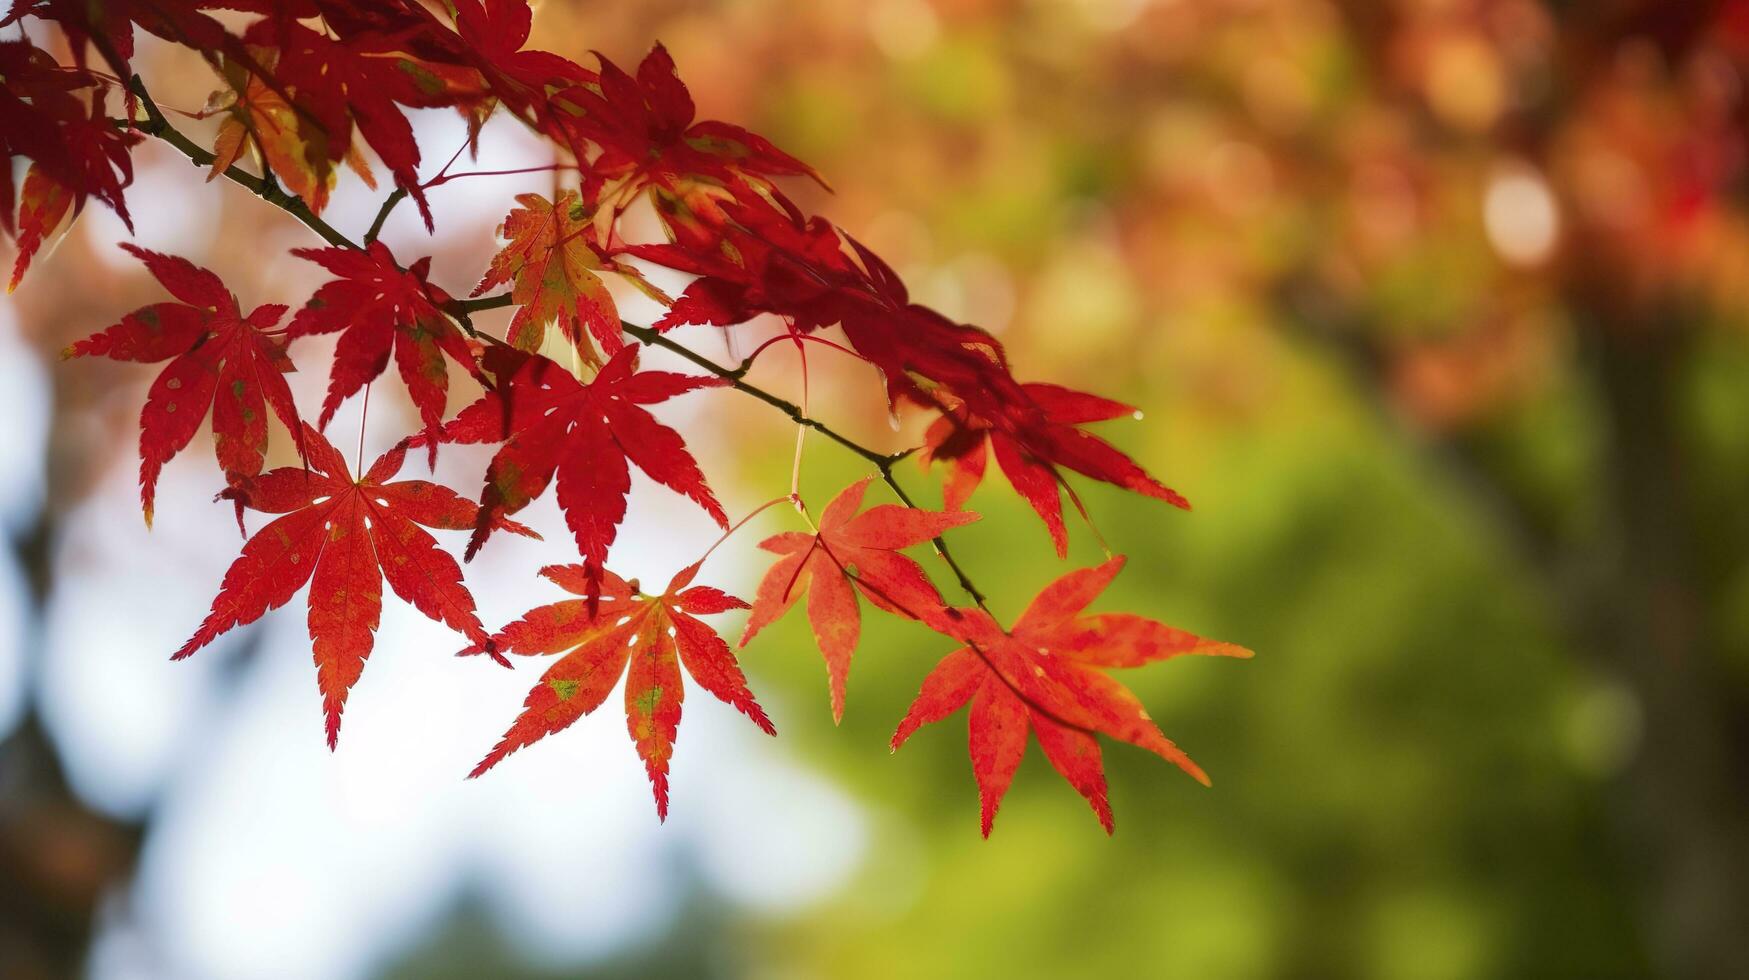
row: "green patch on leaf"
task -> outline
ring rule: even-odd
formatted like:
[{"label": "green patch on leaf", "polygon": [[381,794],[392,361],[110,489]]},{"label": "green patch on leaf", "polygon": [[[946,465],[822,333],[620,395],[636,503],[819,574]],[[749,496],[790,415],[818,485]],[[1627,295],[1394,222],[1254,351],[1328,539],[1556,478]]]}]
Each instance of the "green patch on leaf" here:
[{"label": "green patch on leaf", "polygon": [[661,701],[664,688],[658,685],[645,690],[635,699],[634,704],[640,714],[648,716],[653,715]]},{"label": "green patch on leaf", "polygon": [[396,61],[396,68],[411,79],[425,94],[438,94],[444,90],[444,83],[437,75],[421,65],[409,59],[403,58]]}]

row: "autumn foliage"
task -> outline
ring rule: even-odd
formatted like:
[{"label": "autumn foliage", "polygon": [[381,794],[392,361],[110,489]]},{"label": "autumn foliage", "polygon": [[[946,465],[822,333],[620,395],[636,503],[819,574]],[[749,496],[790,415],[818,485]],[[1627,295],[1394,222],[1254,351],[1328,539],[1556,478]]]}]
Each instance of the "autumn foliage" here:
[{"label": "autumn foliage", "polygon": [[[68,55],[60,60],[27,40],[0,40],[0,226],[16,243],[15,287],[45,244],[94,198],[126,220],[131,148],[150,137],[168,141],[202,168],[243,184],[305,223],[325,242],[293,252],[330,276],[301,306],[244,306],[216,276],[183,260],[126,245],[170,295],[69,347],[65,354],[162,365],[141,413],[140,491],[148,523],[160,472],[209,419],[224,502],[269,517],[246,541],[180,658],[307,592],[308,622],[330,746],[337,742],[344,705],[374,646],[384,589],[464,637],[463,655],[555,657],[474,777],[602,705],[622,683],[627,725],[663,817],[684,692],[697,686],[774,733],[729,645],[703,617],[750,608],[740,647],[801,602],[826,666],[833,717],[840,719],[866,610],[916,621],[942,635],[945,649],[891,743],[969,706],[970,749],[986,833],[1031,738],[1111,830],[1099,735],[1150,750],[1206,783],[1204,773],[1160,731],[1133,695],[1106,673],[1184,654],[1250,655],[1136,615],[1085,611],[1123,566],[1121,557],[1061,575],[1007,628],[992,616],[943,536],[978,517],[962,508],[992,461],[1041,519],[1058,556],[1068,553],[1063,496],[1086,516],[1069,474],[1106,482],[1182,508],[1187,501],[1085,426],[1134,413],[1128,405],[1045,382],[1021,382],[995,336],[914,303],[888,263],[824,218],[802,212],[780,182],[821,176],[762,137],[728,123],[701,119],[667,52],[658,45],[630,72],[599,55],[592,67],[525,46],[532,16],[524,0],[251,2],[35,0],[8,16],[57,23]],[[723,387],[756,397],[859,454],[876,469],[815,511],[793,485],[786,496],[801,527],[762,542],[774,557],[750,605],[698,580],[702,557],[654,594],[610,570],[634,468],[699,507],[730,534],[731,521],[681,437],[650,410],[678,396],[723,398]],[[392,208],[409,199],[431,226],[426,194],[451,176],[419,177],[425,159],[405,110],[450,108],[466,117],[474,140],[490,114],[508,114],[553,145],[565,188],[507,201],[500,247],[467,298],[430,281],[428,257],[396,255],[374,237]],[[744,381],[745,368],[717,365],[667,335],[682,323],[733,329],[762,314],[782,321],[786,343],[830,345],[869,362],[884,381],[886,408],[934,416],[917,458],[945,470],[943,511],[919,508],[893,475],[899,458],[858,446],[801,409]],[[451,531],[469,560],[500,531],[532,535],[513,515],[548,492],[557,497],[576,557],[539,573],[572,597],[536,607],[494,633],[481,624],[457,559],[428,530]],[[136,28],[199,51],[214,72],[217,145],[202,149],[171,126],[131,67]],[[349,465],[324,432],[342,404],[367,393],[391,365],[417,411],[420,426],[370,466]],[[321,219],[342,169],[375,187],[374,156],[390,188],[370,235],[355,243]],[[496,447],[476,495],[399,474],[409,454],[428,463],[455,443]],[[328,374],[327,394],[310,425],[285,383],[304,336],[338,334]],[[617,277],[668,307],[651,326],[624,323],[605,284]],[[954,604],[907,549],[931,548],[967,599]],[[479,398],[445,420],[446,391],[458,369],[480,386]],[[660,221],[660,240],[626,241],[623,217],[644,205]],[[695,276],[679,296],[666,296],[639,273],[652,264]],[[641,369],[645,347],[679,353],[704,374]],[[515,306],[504,338],[476,330],[471,314]],[[288,439],[300,463],[263,472],[270,439]],[[572,356],[557,361],[541,353],[554,327]],[[869,502],[877,477],[897,501]]]}]

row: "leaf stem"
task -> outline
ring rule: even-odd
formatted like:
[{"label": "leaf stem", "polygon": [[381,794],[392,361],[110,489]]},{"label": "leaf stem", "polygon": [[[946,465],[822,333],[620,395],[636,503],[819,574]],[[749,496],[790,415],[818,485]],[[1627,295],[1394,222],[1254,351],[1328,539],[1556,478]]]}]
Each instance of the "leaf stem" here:
[{"label": "leaf stem", "polygon": [[779,504],[796,500],[793,494],[773,498],[759,505],[722,533],[716,541],[712,543],[694,564],[701,566],[713,554],[715,550],[755,517],[766,510]]},{"label": "leaf stem", "polygon": [[364,447],[372,383],[368,381],[364,387],[364,391],[359,420],[358,438],[355,459],[355,476],[362,481],[365,472],[362,461],[362,456]]},{"label": "leaf stem", "polygon": [[509,176],[552,171],[556,172],[580,169],[571,165],[555,163],[547,165],[502,170],[465,172],[453,174],[441,173],[421,185],[425,189],[432,189],[454,180],[470,177],[501,176]]},{"label": "leaf stem", "polygon": [[799,348],[804,341],[825,346],[866,362],[867,358],[858,352],[828,339],[809,334],[793,333],[783,333],[771,337],[760,344],[749,354],[745,357],[737,370],[744,374],[748,372],[760,354],[774,345],[785,342],[796,342]]},{"label": "leaf stem", "polygon": [[[729,381],[731,387],[761,401],[783,413],[799,426],[813,429],[871,463],[883,481],[906,507],[918,509],[918,505],[897,480],[893,470],[895,464],[909,456],[913,450],[890,454],[866,447],[807,414],[798,406],[744,380],[737,369],[727,368],[649,328],[622,322],[622,328],[645,344],[669,350],[710,373]],[[981,608],[989,612],[985,595],[974,584],[965,570],[954,557],[943,537],[937,536],[932,541],[933,548],[955,575],[958,585]]]}]

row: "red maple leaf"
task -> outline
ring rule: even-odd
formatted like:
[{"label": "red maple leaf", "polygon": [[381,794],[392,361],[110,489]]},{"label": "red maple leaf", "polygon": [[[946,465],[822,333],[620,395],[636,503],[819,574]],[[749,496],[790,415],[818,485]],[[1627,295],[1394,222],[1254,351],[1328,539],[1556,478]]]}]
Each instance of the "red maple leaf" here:
[{"label": "red maple leaf", "polygon": [[[388,248],[379,241],[363,252],[346,248],[293,249],[291,253],[320,265],[340,278],[321,286],[289,324],[290,337],[345,331],[337,344],[329,387],[317,425],[324,429],[344,399],[364,387],[386,369],[391,352],[427,433],[435,433],[442,420],[448,383],[445,353],[483,381],[470,340],[442,309],[452,300],[443,290],[428,281],[430,257],[422,258],[403,271]],[[426,440],[434,457],[436,442]]]},{"label": "red maple leaf", "polygon": [[[402,107],[431,108],[473,105],[484,98],[478,77],[473,70],[426,60],[413,54],[435,22],[410,12],[385,26],[366,20],[356,24],[327,19],[324,5],[325,24],[336,29],[332,35],[314,30],[302,23],[294,9],[279,10],[250,26],[243,36],[249,46],[279,50],[272,76],[275,85],[290,93],[308,151],[339,163],[352,149],[355,128],[389,169],[396,185],[414,200],[429,231],[433,220],[417,170],[422,158],[412,126]],[[392,12],[395,6],[376,4],[376,8]]]},{"label": "red maple leaf", "polygon": [[66,220],[75,196],[34,162],[26,173],[18,209],[16,245],[17,253],[12,273],[7,286],[8,293],[16,290],[36,253],[48,242],[55,240],[71,224]]},{"label": "red maple leaf", "polygon": [[503,443],[486,471],[480,520],[466,553],[471,559],[501,516],[515,513],[539,496],[556,477],[558,502],[587,564],[600,569],[624,516],[632,463],[660,484],[694,501],[725,529],[728,519],[679,434],[659,422],[643,407],[690,391],[725,384],[722,379],[634,369],[639,348],[632,344],[613,356],[587,385],[550,359],[497,346],[488,351],[485,359],[500,382],[443,427],[441,439],[459,443]]},{"label": "red maple leaf", "polygon": [[956,323],[931,309],[912,303],[898,274],[870,250],[820,218],[807,218],[755,195],[740,194],[722,209],[727,218],[715,247],[699,248],[680,243],[630,246],[631,254],[699,276],[655,326],[662,330],[687,322],[728,327],[763,313],[778,314],[803,333],[838,324],[855,351],[883,372],[891,404],[906,401],[941,410],[948,419],[931,430],[928,458],[964,457],[965,467],[951,493],[967,494],[982,471],[984,433],[988,433],[1004,473],[1044,520],[1060,556],[1066,554],[1067,538],[1061,515],[1059,466],[1185,508],[1189,503],[1122,452],[1076,426],[1135,412],[1130,406],[1052,385],[1022,384],[1013,377],[1000,342],[975,326]]},{"label": "red maple leaf", "polygon": [[817,533],[784,532],[766,539],[759,547],[782,556],[771,565],[760,582],[740,646],[745,647],[755,634],[787,612],[805,591],[808,595],[808,616],[815,639],[827,665],[834,721],[841,721],[849,666],[860,636],[859,591],[879,608],[919,620],[942,608],[942,598],[920,565],[897,549],[918,545],[979,517],[971,513],[936,513],[897,504],[881,504],[857,515],[871,478],[852,483],[823,509]]},{"label": "red maple leaf", "polygon": [[286,313],[285,305],[263,304],[244,317],[236,299],[213,273],[183,260],[124,243],[120,246],[143,261],[151,273],[180,303],[159,303],[133,311],[116,324],[65,349],[63,357],[102,356],[123,361],[146,362],[170,361],[150,388],[141,416],[141,499],[148,525],[152,521],[156,483],[163,465],[190,442],[210,409],[216,457],[230,484],[260,474],[268,439],[267,407],[295,434],[302,427],[284,374],[293,370],[283,334],[268,332]]},{"label": "red maple leaf", "polygon": [[513,280],[512,299],[518,305],[505,338],[514,346],[525,351],[539,351],[548,324],[556,321],[567,340],[592,364],[601,360],[585,338],[592,335],[603,353],[612,356],[624,346],[617,306],[598,273],[618,268],[612,260],[601,255],[592,239],[592,227],[576,191],[564,191],[553,202],[535,193],[516,196],[521,207],[510,210],[498,231],[505,244],[492,258],[488,269],[471,294],[477,296]]},{"label": "red maple leaf", "polygon": [[668,768],[680,719],[683,694],[681,666],[697,685],[744,714],[769,735],[776,729],[754,698],[731,650],[714,629],[695,617],[746,607],[746,603],[709,586],[690,586],[699,569],[697,562],[678,573],[660,596],[648,596],[611,572],[576,566],[548,566],[540,574],[581,597],[534,608],[491,638],[500,650],[527,655],[563,653],[526,697],[523,712],[469,776],[478,777],[513,752],[565,728],[603,704],[624,674],[627,726],[650,779],[659,817],[665,820],[668,803]]},{"label": "red maple leaf", "polygon": [[635,77],[600,55],[600,73],[592,84],[569,87],[553,96],[553,137],[578,149],[584,140],[601,147],[584,176],[584,197],[606,215],[619,215],[639,193],[650,187],[664,194],[670,207],[694,198],[692,185],[704,180],[718,187],[748,181],[768,189],[771,176],[807,176],[826,186],[815,170],[756,134],[722,121],[695,121],[695,106],[666,49],[658,43],[644,58]]},{"label": "red maple leaf", "polygon": [[[144,137],[114,127],[104,115],[103,82],[83,71],[60,66],[50,55],[26,41],[0,41],[0,123],[0,232],[18,235],[18,253],[8,292],[17,287],[33,255],[70,207],[76,213],[93,196],[110,206],[131,231],[132,226],[123,193],[132,180],[130,149]],[[12,163],[17,156],[30,161],[19,229],[13,217],[20,210]]]},{"label": "red maple leaf", "polygon": [[[353,478],[341,454],[316,430],[306,425],[302,432],[309,468],[283,467],[244,481],[224,494],[259,512],[281,514],[250,537],[227,572],[206,620],[172,658],[183,659],[236,626],[247,624],[288,602],[306,583],[310,583],[308,621],[330,748],[335,746],[345,701],[372,650],[381,612],[383,582],[427,617],[451,627],[485,649],[492,650],[456,561],[420,526],[448,530],[472,529],[478,517],[478,505],[441,485],[421,480],[386,482],[403,466],[405,443],[384,454],[359,478]],[[529,529],[504,521],[504,529],[534,537]]]},{"label": "red maple leaf", "polygon": [[[1004,410],[1006,425],[999,426],[972,412],[966,403],[953,398],[947,411],[929,426],[918,460],[926,468],[934,461],[944,461],[951,467],[943,488],[945,507],[957,510],[977,487],[985,474],[988,455],[992,454],[1015,490],[1029,503],[1047,527],[1059,557],[1067,556],[1067,539],[1059,487],[1067,488],[1058,466],[1188,509],[1185,498],[1149,475],[1139,464],[1101,439],[1078,428],[1084,424],[1136,415],[1134,406],[1052,384],[1022,383],[1024,403]],[[1071,492],[1071,500],[1080,509],[1080,500]]]},{"label": "red maple leaf", "polygon": [[563,87],[595,81],[595,75],[561,55],[539,50],[521,50],[531,34],[532,11],[526,0],[458,0],[453,4],[461,56],[482,73],[488,90],[516,114],[531,113],[537,125],[549,115],[548,87]]},{"label": "red maple leaf", "polygon": [[919,694],[891,739],[894,751],[922,725],[944,719],[970,702],[969,749],[980,794],[982,832],[987,838],[997,811],[1024,754],[1030,729],[1049,762],[1086,799],[1109,834],[1113,826],[1097,733],[1153,751],[1206,785],[1208,776],[1159,730],[1132,692],[1102,672],[1101,668],[1127,668],[1186,654],[1250,657],[1250,650],[1197,636],[1136,615],[1120,613],[1081,614],[1125,564],[1121,556],[1096,567],[1072,572],[1045,586],[1008,632],[981,610],[964,610],[939,620],[939,627],[967,644],[947,655],[924,680]]}]

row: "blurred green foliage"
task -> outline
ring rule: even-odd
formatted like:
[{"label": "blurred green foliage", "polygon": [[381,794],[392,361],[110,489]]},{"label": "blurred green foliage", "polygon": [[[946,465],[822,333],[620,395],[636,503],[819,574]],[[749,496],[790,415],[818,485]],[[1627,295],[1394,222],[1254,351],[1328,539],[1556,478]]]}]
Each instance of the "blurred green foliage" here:
[{"label": "blurred green foliage", "polygon": [[[987,843],[979,839],[962,719],[926,731],[891,759],[881,749],[944,642],[913,626],[870,616],[842,728],[831,731],[821,665],[798,613],[746,653],[756,681],[782,693],[791,750],[844,784],[874,814],[872,857],[856,882],[826,905],[785,922],[716,921],[739,973],[786,976],[1597,977],[1672,973],[1646,869],[1669,855],[1669,841],[1634,850],[1630,800],[1646,727],[1666,724],[1635,671],[1586,649],[1565,589],[1595,587],[1603,607],[1635,603],[1616,536],[1635,533],[1608,478],[1623,433],[1598,364],[1648,330],[1677,338],[1667,397],[1677,420],[1656,448],[1680,450],[1694,505],[1686,513],[1711,569],[1680,588],[1717,626],[1695,656],[1723,658],[1739,690],[1749,687],[1749,531],[1737,499],[1749,479],[1749,352],[1740,329],[1741,175],[1741,133],[1728,87],[1745,50],[1731,5],[1430,3],[832,0],[807,6],[654,4],[612,28],[627,52],[663,36],[685,71],[754,59],[703,88],[706,110],[749,120],[820,167],[838,193],[804,198],[896,262],[919,300],[1000,332],[1024,376],[1090,388],[1137,403],[1146,419],[1101,428],[1198,505],[1186,515],[1100,487],[1081,487],[1105,540],[1131,563],[1102,602],[1256,649],[1254,662],[1168,662],[1125,676],[1164,729],[1212,773],[1210,792],[1136,750],[1107,750],[1118,834],[1107,841],[1076,796],[1031,753]],[[955,549],[1005,617],[1062,570],[1035,519],[994,476],[971,502],[985,520],[953,534]],[[815,362],[837,385],[824,413],[880,436],[868,377]],[[829,445],[811,445],[803,491],[820,500],[863,474]],[[777,493],[789,447],[774,426],[768,456],[743,465],[745,483]],[[1071,565],[1102,559],[1095,535],[1077,528]]]},{"label": "blurred green foliage", "polygon": [[[803,708],[788,726],[797,750],[852,788],[880,817],[870,867],[839,901],[757,940],[757,961],[829,977],[1062,975],[1470,977],[1504,975],[1632,975],[1643,969],[1622,885],[1609,860],[1597,764],[1610,765],[1610,725],[1585,727],[1601,682],[1568,663],[1499,553],[1424,475],[1381,442],[1358,411],[1326,410],[1326,419],[1297,433],[1263,432],[1224,445],[1207,464],[1225,490],[1189,516],[1097,491],[1087,493],[1104,531],[1132,560],[1101,604],[1148,614],[1260,650],[1252,663],[1174,661],[1125,676],[1166,731],[1210,770],[1216,786],[1208,792],[1146,754],[1116,746],[1107,752],[1119,833],[1107,841],[1080,801],[1032,752],[988,842],[979,839],[962,719],[925,733],[889,761],[879,751],[942,642],[911,626],[873,619],[852,679],[851,708],[837,734],[817,696],[824,675],[799,617],[749,652],[749,667]],[[1005,615],[1058,571],[1042,533],[1001,486],[973,498],[985,519],[954,538]],[[1071,563],[1098,559],[1085,533]],[[847,469],[816,480],[822,488],[855,476]]]}]

